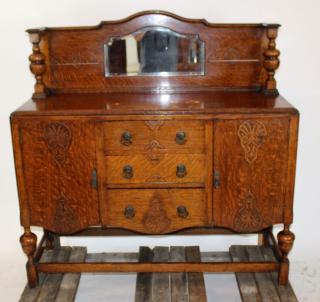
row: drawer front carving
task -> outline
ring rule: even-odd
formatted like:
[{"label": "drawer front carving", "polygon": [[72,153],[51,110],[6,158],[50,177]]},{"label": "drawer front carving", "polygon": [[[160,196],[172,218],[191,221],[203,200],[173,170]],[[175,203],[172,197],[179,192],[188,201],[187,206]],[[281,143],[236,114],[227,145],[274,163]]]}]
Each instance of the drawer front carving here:
[{"label": "drawer front carving", "polygon": [[120,227],[148,234],[159,234],[168,233],[185,228],[196,226],[208,226],[207,208],[205,200],[205,192],[201,189],[149,189],[141,190],[133,189],[125,190],[111,189],[107,191],[105,205],[105,213],[102,213],[103,225],[111,227]]},{"label": "drawer front carving", "polygon": [[151,183],[155,182],[159,183],[204,183],[205,175],[205,157],[201,154],[193,154],[189,155],[185,154],[163,154],[162,159],[156,162],[149,159],[143,155],[121,156],[106,156],[106,180],[107,184],[126,184]]},{"label": "drawer front carving", "polygon": [[104,150],[106,155],[123,155],[129,153],[141,153],[150,158],[154,158],[161,157],[162,153],[173,151],[176,153],[204,153],[204,121],[174,121],[154,120],[152,121],[136,121],[106,122],[104,126]]},{"label": "drawer front carving", "polygon": [[95,147],[94,122],[86,121],[38,119],[21,121],[21,140],[23,152],[22,156],[27,197],[27,203],[23,205],[28,208],[30,215],[30,223],[58,233],[65,234],[72,233],[100,223],[97,191],[94,185],[95,159]]},{"label": "drawer front carving", "polygon": [[214,195],[213,200],[215,225],[229,228],[241,232],[254,232],[283,221],[283,213],[285,205],[285,196],[287,173],[289,126],[289,118],[268,118],[254,119],[250,119],[218,121],[214,123],[214,163],[215,175],[219,175],[219,182],[214,187]]}]

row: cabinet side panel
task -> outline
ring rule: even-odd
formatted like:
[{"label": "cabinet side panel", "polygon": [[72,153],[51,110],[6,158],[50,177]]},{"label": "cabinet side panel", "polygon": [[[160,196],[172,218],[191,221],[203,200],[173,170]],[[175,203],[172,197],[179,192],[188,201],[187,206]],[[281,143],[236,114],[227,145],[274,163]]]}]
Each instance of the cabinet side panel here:
[{"label": "cabinet side panel", "polygon": [[289,150],[289,154],[288,175],[287,180],[286,205],[284,215],[284,223],[289,224],[293,223],[293,207],[294,191],[295,181],[296,161],[297,151],[298,137],[299,115],[297,114],[292,117],[290,121],[290,129]]},{"label": "cabinet side panel", "polygon": [[273,224],[283,222],[283,216],[286,196],[288,151],[289,118],[272,117],[255,119],[248,117],[248,119],[228,120],[215,121],[214,126],[214,168],[220,175],[220,186],[214,189],[214,225],[221,227],[226,227],[239,232],[252,232],[260,230]]},{"label": "cabinet side panel", "polygon": [[27,195],[23,170],[23,163],[21,149],[21,140],[19,127],[19,123],[13,118],[11,118],[11,126],[12,140],[14,156],[16,177],[18,193],[20,210],[20,221],[22,225],[26,227],[30,226],[30,216],[28,203],[27,199]]},{"label": "cabinet side panel", "polygon": [[22,126],[22,135],[23,139],[22,150],[25,180],[28,201],[30,208],[30,219],[31,225],[38,225],[55,232],[65,234],[72,233],[90,226],[99,224],[98,198],[97,191],[91,184],[92,173],[95,168],[95,148],[94,125],[92,121],[72,120],[64,120],[34,119],[32,120],[24,120]]}]

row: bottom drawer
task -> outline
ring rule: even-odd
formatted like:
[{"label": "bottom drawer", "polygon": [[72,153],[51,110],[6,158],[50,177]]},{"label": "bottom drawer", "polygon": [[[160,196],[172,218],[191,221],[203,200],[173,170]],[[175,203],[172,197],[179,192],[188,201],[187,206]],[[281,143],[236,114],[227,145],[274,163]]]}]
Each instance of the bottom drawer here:
[{"label": "bottom drawer", "polygon": [[111,227],[124,228],[148,234],[159,234],[168,233],[185,228],[199,226],[209,226],[207,206],[205,199],[205,192],[201,189],[131,189],[127,190],[113,189],[107,190],[106,199],[105,212],[102,217],[104,226]]}]

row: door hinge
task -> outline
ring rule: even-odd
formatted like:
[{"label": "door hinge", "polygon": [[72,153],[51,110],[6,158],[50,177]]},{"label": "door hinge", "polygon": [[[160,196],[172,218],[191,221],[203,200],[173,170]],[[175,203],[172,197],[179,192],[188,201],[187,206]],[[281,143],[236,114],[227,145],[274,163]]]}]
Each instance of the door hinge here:
[{"label": "door hinge", "polygon": [[213,185],[215,189],[216,187],[216,189],[220,187],[220,175],[219,171],[215,170],[214,169],[213,178]]},{"label": "door hinge", "polygon": [[98,187],[97,175],[97,171],[95,168],[92,170],[91,181],[91,185],[93,189],[97,189]]},{"label": "door hinge", "polygon": [[23,143],[23,135],[22,130],[20,127],[18,131],[18,136],[19,144],[22,145]]}]

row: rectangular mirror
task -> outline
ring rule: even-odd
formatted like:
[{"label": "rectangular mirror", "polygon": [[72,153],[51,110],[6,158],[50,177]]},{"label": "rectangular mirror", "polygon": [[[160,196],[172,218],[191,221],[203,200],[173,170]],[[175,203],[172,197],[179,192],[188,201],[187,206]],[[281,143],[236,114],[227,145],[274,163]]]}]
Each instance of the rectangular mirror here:
[{"label": "rectangular mirror", "polygon": [[204,75],[204,65],[205,55],[204,42],[200,40],[199,35],[190,34],[181,34],[164,27],[147,27],[125,36],[110,38],[104,46],[105,64],[105,76],[120,75],[134,76],[139,75],[166,76],[179,75]]}]

